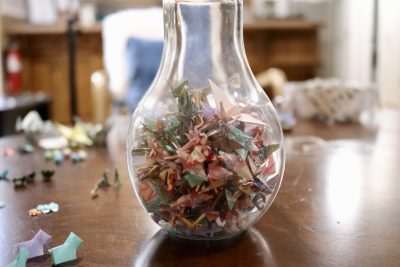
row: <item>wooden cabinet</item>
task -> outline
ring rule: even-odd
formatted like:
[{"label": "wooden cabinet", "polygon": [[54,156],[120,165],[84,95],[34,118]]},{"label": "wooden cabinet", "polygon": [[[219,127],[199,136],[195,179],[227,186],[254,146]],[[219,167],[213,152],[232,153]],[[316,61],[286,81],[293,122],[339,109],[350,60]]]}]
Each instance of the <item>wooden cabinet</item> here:
[{"label": "wooden cabinet", "polygon": [[[21,51],[23,58],[23,88],[30,91],[44,91],[52,97],[51,114],[54,119],[61,122],[70,122],[70,101],[68,71],[68,58],[67,37],[61,34],[53,35],[38,35],[20,36],[19,40],[21,44]],[[103,68],[101,52],[103,47],[100,34],[81,34],[77,40],[76,70],[77,84],[77,104],[79,116],[86,120],[90,120],[91,116],[90,75],[97,70]]]},{"label": "wooden cabinet", "polygon": [[299,20],[271,20],[263,21],[249,22],[245,24],[244,37],[246,53],[252,69],[255,74],[259,73],[271,67],[281,68],[286,74],[289,80],[303,80],[312,78],[316,76],[319,65],[318,25],[317,23]]},{"label": "wooden cabinet", "polygon": [[[62,22],[52,26],[33,26],[22,22],[7,21],[3,23],[5,34],[20,41],[23,58],[23,87],[29,91],[43,91],[52,96],[51,115],[54,120],[65,123],[70,122],[70,101],[68,71],[68,60],[66,24]],[[318,25],[312,22],[297,20],[267,20],[269,21],[246,22],[244,32],[246,50],[250,64],[254,73],[258,73],[270,67],[277,67],[282,69],[287,73],[289,80],[302,80],[314,77],[319,64],[318,41]],[[103,68],[101,28],[100,24],[90,28],[82,28],[77,40],[77,60],[76,64],[77,86],[77,103],[79,116],[85,120],[92,120],[90,78],[92,72]]]}]

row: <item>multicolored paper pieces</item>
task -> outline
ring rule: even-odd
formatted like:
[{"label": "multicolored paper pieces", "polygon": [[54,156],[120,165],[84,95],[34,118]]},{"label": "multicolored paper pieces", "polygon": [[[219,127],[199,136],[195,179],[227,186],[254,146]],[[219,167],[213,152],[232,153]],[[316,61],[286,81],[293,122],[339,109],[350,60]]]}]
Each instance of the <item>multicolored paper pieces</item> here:
[{"label": "multicolored paper pieces", "polygon": [[184,176],[184,179],[189,182],[190,187],[195,187],[200,185],[206,181],[208,180],[207,177],[200,176],[198,175],[188,174]]},{"label": "multicolored paper pieces", "polygon": [[153,213],[156,221],[161,221],[175,232],[184,235],[191,235],[204,237],[217,235],[224,236],[239,231],[242,226],[242,217],[247,213],[261,211],[269,195],[273,193],[276,185],[267,183],[276,172],[274,153],[281,148],[281,144],[270,144],[268,125],[262,121],[262,111],[259,115],[250,104],[238,104],[223,90],[211,81],[209,88],[199,89],[191,88],[189,82],[185,81],[175,88],[171,88],[172,94],[176,99],[178,112],[171,112],[155,117],[148,116],[142,120],[142,132],[136,136],[143,139],[135,140],[138,145],[132,149],[132,156],[137,163],[133,164],[138,183],[138,192],[147,210]]}]

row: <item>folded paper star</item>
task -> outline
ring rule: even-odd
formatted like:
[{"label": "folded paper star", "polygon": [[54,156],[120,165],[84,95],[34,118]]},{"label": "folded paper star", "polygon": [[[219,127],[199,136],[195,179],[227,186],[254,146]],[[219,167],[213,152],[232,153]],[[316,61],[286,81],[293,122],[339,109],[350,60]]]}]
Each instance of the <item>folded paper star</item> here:
[{"label": "folded paper star", "polygon": [[64,243],[64,244],[51,249],[49,251],[51,254],[52,265],[57,265],[71,261],[76,260],[77,256],[77,251],[81,246],[83,242],[77,235],[72,232],[70,234]]},{"label": "folded paper star", "polygon": [[21,248],[23,249],[20,249],[15,261],[14,261],[7,266],[8,267],[25,267],[28,258],[29,252],[25,248]]},{"label": "folded paper star", "polygon": [[16,246],[18,250],[25,249],[29,252],[28,259],[33,258],[44,255],[44,253],[43,246],[47,246],[48,244],[51,240],[51,236],[41,230],[40,229],[37,233],[31,240],[17,244]]}]

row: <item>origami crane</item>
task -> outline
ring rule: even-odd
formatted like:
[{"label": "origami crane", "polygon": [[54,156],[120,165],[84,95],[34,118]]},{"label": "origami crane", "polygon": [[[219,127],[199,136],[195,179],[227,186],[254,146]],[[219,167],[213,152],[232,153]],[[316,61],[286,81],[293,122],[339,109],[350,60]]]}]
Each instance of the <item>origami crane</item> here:
[{"label": "origami crane", "polygon": [[77,235],[72,232],[70,234],[64,243],[64,244],[51,249],[49,251],[51,254],[52,264],[54,265],[58,265],[67,262],[75,260],[77,258],[76,253],[78,249],[79,249],[83,242]]},{"label": "origami crane", "polygon": [[85,130],[82,125],[76,123],[74,127],[70,127],[60,124],[56,124],[56,127],[61,134],[69,141],[71,145],[76,146],[91,146],[93,145],[93,141],[87,135]]},{"label": "origami crane", "polygon": [[22,131],[32,133],[42,132],[45,125],[45,123],[41,118],[38,112],[34,111],[30,111],[23,119],[19,118],[18,119],[16,125],[16,130],[18,131]]},{"label": "origami crane", "polygon": [[47,246],[47,245],[51,240],[51,236],[41,230],[39,230],[36,234],[31,240],[17,244],[16,246],[19,251],[23,250],[21,249],[25,249],[28,251],[29,255],[28,254],[28,259],[44,255],[44,253],[43,246]]},{"label": "origami crane", "polygon": [[18,117],[16,124],[16,131],[19,132],[24,132],[26,136],[30,141],[34,141],[40,137],[42,135],[52,135],[56,134],[56,131],[53,125],[50,121],[43,121],[38,112],[36,111],[30,111],[23,119],[19,118]]},{"label": "origami crane", "polygon": [[25,248],[21,248],[23,249],[20,249],[15,261],[14,261],[7,266],[8,267],[25,267],[28,258],[29,252]]},{"label": "origami crane", "polygon": [[243,107],[241,107],[232,100],[229,95],[220,88],[214,83],[211,80],[209,81],[211,90],[215,99],[215,104],[218,111],[222,119],[228,121],[231,119],[243,122],[257,125],[266,126],[266,124],[260,120],[248,114],[242,112]]}]

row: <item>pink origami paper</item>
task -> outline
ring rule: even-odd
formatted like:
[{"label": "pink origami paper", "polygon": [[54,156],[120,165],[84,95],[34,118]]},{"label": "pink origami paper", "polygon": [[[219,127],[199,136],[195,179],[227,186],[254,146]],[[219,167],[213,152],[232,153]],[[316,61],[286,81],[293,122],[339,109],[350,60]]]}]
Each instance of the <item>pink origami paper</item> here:
[{"label": "pink origami paper", "polygon": [[260,120],[255,118],[248,114],[242,112],[242,108],[234,102],[230,100],[230,96],[216,85],[216,84],[211,81],[209,81],[212,92],[215,99],[215,103],[218,111],[219,111],[220,115],[223,120],[228,120],[231,118],[235,120],[247,123],[258,125],[266,126],[266,124]]}]

